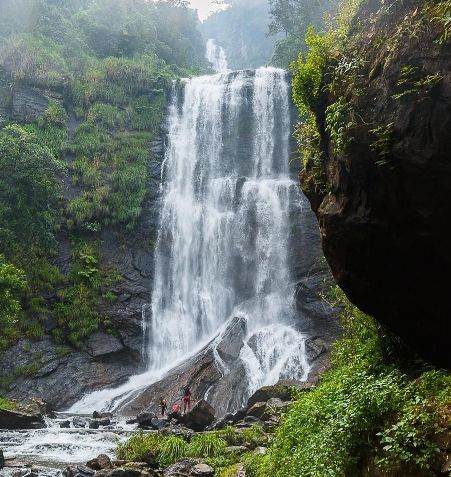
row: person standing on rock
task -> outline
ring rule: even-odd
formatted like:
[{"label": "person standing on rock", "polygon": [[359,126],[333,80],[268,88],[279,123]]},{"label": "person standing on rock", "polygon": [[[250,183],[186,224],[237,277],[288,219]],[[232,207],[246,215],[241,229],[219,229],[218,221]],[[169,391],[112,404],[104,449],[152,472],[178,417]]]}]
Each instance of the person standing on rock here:
[{"label": "person standing on rock", "polygon": [[184,389],[183,401],[184,405],[184,413],[185,415],[188,411],[189,413],[191,402],[191,393],[189,388],[188,387]]},{"label": "person standing on rock", "polygon": [[162,397],[160,398],[160,402],[161,412],[162,416],[165,416],[165,413],[167,408],[167,404],[166,400]]}]

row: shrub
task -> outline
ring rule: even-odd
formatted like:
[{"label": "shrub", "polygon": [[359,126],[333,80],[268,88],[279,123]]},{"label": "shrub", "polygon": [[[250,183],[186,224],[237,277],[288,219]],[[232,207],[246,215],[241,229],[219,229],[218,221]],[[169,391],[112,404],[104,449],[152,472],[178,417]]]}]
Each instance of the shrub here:
[{"label": "shrub", "polygon": [[227,442],[223,439],[214,433],[203,433],[205,434],[196,435],[192,440],[189,446],[189,455],[193,457],[217,457],[222,454],[224,450],[227,446]]}]

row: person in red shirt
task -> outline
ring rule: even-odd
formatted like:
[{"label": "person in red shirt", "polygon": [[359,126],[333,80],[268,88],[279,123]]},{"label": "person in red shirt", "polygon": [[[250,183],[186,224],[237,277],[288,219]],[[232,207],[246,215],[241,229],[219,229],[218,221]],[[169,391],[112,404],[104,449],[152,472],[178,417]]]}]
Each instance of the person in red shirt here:
[{"label": "person in red shirt", "polygon": [[184,413],[189,412],[191,403],[191,393],[189,388],[185,388],[183,397],[184,409]]}]

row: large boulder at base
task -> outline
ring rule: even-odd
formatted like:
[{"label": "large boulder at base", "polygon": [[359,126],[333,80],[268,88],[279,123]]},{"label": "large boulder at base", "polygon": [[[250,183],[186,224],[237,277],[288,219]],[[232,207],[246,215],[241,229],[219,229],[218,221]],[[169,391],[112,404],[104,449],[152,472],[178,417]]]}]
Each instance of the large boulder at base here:
[{"label": "large boulder at base", "polygon": [[191,475],[191,470],[199,463],[196,459],[187,458],[183,459],[167,468],[162,475],[165,477],[174,477],[187,476]]},{"label": "large boulder at base", "polygon": [[254,404],[259,403],[266,402],[272,398],[277,398],[283,401],[291,401],[291,396],[290,387],[282,384],[277,384],[273,386],[266,386],[259,389],[248,399],[247,404],[247,409],[250,409]]},{"label": "large boulder at base", "polygon": [[41,429],[46,427],[44,420],[41,414],[30,414],[17,411],[11,410],[0,409],[0,429]]},{"label": "large boulder at base", "polygon": [[151,427],[152,425],[152,420],[156,417],[155,413],[151,412],[142,412],[136,417],[139,427]]},{"label": "large boulder at base", "polygon": [[289,405],[289,402],[283,401],[278,398],[272,398],[265,402],[257,402],[247,411],[247,415],[255,417],[265,421],[269,420],[273,416],[278,414]]},{"label": "large boulder at base", "polygon": [[196,431],[203,431],[207,427],[214,421],[215,417],[215,410],[207,401],[201,400],[195,404],[191,411],[184,416],[182,421],[185,426]]}]

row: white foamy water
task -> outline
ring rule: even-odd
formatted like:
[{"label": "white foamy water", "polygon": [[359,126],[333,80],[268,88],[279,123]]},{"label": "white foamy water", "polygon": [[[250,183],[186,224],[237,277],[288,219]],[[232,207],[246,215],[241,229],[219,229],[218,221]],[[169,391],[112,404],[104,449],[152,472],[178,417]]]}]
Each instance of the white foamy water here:
[{"label": "white foamy water", "polygon": [[[164,166],[163,198],[152,299],[145,316],[145,348],[143,352],[148,362],[148,372],[132,378],[123,386],[90,394],[72,407],[69,412],[91,412],[95,409],[116,409],[145,387],[163,377],[167,371],[194,354],[218,335],[228,321],[235,316],[246,317],[248,334],[240,357],[247,372],[246,398],[259,386],[275,383],[282,378],[305,379],[309,370],[304,344],[305,336],[296,330],[297,317],[293,304],[292,274],[287,257],[290,233],[290,207],[301,207],[301,198],[297,183],[289,176],[289,92],[284,70],[263,67],[255,72],[231,72],[185,80],[182,88],[174,87],[169,113],[168,145]],[[218,367],[227,373],[224,363],[218,362]]]},{"label": "white foamy water", "polygon": [[208,61],[212,64],[214,71],[219,72],[224,72],[228,71],[228,65],[225,51],[221,46],[217,45],[214,39],[208,39],[206,49],[206,57]]},{"label": "white foamy water", "polygon": [[[84,463],[100,454],[106,454],[114,458],[114,449],[118,443],[126,439],[127,433],[116,431],[100,431],[84,429],[61,429],[57,426],[38,430],[14,431],[2,430],[0,434],[0,447],[4,452],[6,459],[12,459],[17,458],[21,464],[29,463],[35,465],[44,467],[37,475],[48,476],[59,475],[56,469],[63,468],[69,464]],[[4,469],[0,475],[12,475],[13,471]]]}]

